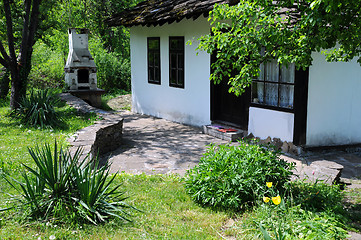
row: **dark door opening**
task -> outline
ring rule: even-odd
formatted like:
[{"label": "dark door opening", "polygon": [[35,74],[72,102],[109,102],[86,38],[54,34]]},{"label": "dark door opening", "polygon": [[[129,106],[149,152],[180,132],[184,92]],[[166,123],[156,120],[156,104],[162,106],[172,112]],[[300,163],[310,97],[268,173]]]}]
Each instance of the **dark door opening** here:
[{"label": "dark door opening", "polygon": [[[231,125],[235,125],[243,130],[248,130],[249,107],[250,105],[250,90],[248,87],[246,90],[241,96],[237,96],[233,93],[229,93],[228,79],[223,79],[220,84],[211,83],[211,120],[214,122],[223,122],[227,123]],[[215,62],[215,56],[213,53],[211,63]]]},{"label": "dark door opening", "polygon": [[244,130],[248,129],[249,106],[250,100],[250,92],[248,88],[241,96],[237,96],[233,93],[228,93],[229,86],[227,85],[227,81],[223,80],[221,83],[216,85],[212,83],[211,90],[211,99],[212,97],[211,106],[211,120],[215,122],[225,122],[238,127]]},{"label": "dark door opening", "polygon": [[78,83],[89,83],[89,71],[86,69],[79,69],[78,72]]}]

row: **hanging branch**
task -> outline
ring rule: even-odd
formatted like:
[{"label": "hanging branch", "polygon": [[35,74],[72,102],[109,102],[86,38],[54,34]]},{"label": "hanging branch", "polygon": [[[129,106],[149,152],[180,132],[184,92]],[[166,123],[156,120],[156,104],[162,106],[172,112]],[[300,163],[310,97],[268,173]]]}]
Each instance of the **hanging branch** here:
[{"label": "hanging branch", "polygon": [[12,23],[11,12],[9,0],[3,0],[4,6],[5,15],[6,21],[7,34],[9,50],[10,54],[10,64],[12,64],[16,63],[16,57],[14,44],[14,40]]},{"label": "hanging branch", "polygon": [[6,67],[7,69],[8,65],[8,62],[10,58],[6,52],[4,47],[1,41],[0,42],[0,53],[2,54],[2,58],[0,55],[0,64]]}]

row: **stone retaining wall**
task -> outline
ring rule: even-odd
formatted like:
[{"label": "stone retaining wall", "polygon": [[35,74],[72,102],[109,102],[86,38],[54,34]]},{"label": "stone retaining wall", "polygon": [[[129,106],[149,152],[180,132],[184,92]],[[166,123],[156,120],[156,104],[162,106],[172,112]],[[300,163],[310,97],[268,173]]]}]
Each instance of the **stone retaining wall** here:
[{"label": "stone retaining wall", "polygon": [[78,131],[70,138],[68,140],[71,146],[70,150],[73,154],[79,147],[83,149],[82,159],[90,154],[90,159],[93,159],[94,157],[103,155],[120,147],[122,143],[123,117],[122,119],[119,115],[104,111],[91,106],[81,99],[74,96],[68,93],[61,93],[60,98],[64,101],[66,101],[68,105],[76,109],[80,112],[85,113],[94,112],[103,119],[98,121],[93,125],[89,126]]}]

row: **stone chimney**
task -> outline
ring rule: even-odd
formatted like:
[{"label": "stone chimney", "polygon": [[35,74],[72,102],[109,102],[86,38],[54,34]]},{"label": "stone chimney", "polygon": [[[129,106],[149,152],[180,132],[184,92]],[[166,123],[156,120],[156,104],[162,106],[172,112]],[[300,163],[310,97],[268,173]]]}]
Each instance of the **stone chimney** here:
[{"label": "stone chimney", "polygon": [[96,66],[93,58],[90,53],[88,49],[88,29],[78,29],[72,28],[68,30],[69,38],[69,52],[66,64],[64,68],[65,72],[65,82],[69,90],[97,90],[97,85]]}]

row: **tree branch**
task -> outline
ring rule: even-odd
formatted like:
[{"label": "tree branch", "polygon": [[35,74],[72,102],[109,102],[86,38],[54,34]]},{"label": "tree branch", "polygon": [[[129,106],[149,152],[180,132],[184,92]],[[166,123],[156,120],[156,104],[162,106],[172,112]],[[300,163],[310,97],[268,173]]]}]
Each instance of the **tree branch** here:
[{"label": "tree branch", "polygon": [[[31,50],[34,43],[34,39],[37,28],[38,27],[39,15],[40,14],[39,9],[41,2],[41,0],[33,0],[32,3],[32,9],[31,13],[29,29],[28,36],[26,44],[26,48]],[[26,62],[29,56],[28,57],[28,52],[27,50],[26,55],[22,56],[22,58],[25,65],[26,63]]]},{"label": "tree branch", "polygon": [[10,58],[7,53],[1,41],[0,42],[0,53],[1,53],[4,60],[9,61],[10,59]]},{"label": "tree branch", "polygon": [[0,64],[4,66],[6,68],[8,68],[8,64],[6,60],[4,58],[0,57]]},{"label": "tree branch", "polygon": [[22,40],[20,48],[19,61],[21,65],[24,65],[26,61],[27,57],[28,47],[27,48],[28,44],[27,44],[29,33],[29,21],[31,9],[31,0],[25,0],[24,5],[25,3],[25,14],[23,27],[22,36]]},{"label": "tree branch", "polygon": [[9,0],[3,0],[4,6],[5,15],[6,21],[7,34],[9,49],[11,62],[12,60],[14,64],[16,61],[16,57],[14,45],[14,40],[12,22],[11,13]]}]

